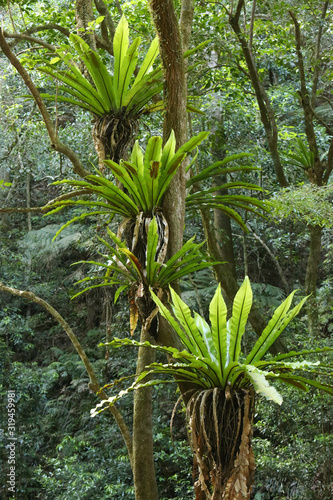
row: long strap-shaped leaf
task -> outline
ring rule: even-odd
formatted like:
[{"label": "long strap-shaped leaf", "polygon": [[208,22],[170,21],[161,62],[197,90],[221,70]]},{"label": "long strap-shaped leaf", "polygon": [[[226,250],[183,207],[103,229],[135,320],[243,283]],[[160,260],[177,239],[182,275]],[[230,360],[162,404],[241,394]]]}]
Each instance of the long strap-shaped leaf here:
[{"label": "long strap-shaped leaf", "polygon": [[331,395],[333,395],[333,387],[330,385],[321,383],[314,379],[309,379],[302,376],[296,375],[283,374],[277,378],[283,382],[291,384],[293,380],[294,381],[296,382],[298,381],[303,384],[317,388]]},{"label": "long strap-shaped leaf", "polygon": [[227,342],[230,346],[229,350],[230,356],[230,361],[238,361],[241,348],[241,340],[244,333],[248,317],[252,304],[252,296],[253,296],[249,278],[246,276],[234,299],[232,312],[232,316],[228,322],[227,329]]},{"label": "long strap-shaped leaf", "polygon": [[[221,171],[221,167],[223,167],[228,163],[238,160],[245,157],[250,157],[254,155],[247,153],[240,153],[238,154],[230,155],[223,160],[214,163],[208,167],[198,174],[190,178],[187,182],[187,187],[189,187],[197,182],[205,180],[213,175],[217,175],[223,173],[233,172],[232,168],[229,167]],[[238,166],[235,168],[240,169],[247,168],[251,170],[258,170],[258,167],[240,167]]]},{"label": "long strap-shaped leaf", "polygon": [[122,65],[128,49],[129,41],[129,35],[128,24],[124,15],[122,17],[116,29],[113,41],[114,59],[114,85],[116,96],[116,106],[118,110],[120,106],[120,93],[121,71]]},{"label": "long strap-shaped leaf", "polygon": [[131,79],[137,63],[138,57],[138,47],[141,41],[140,36],[133,41],[133,42],[129,48],[124,59],[120,70],[119,83],[119,88],[116,90],[119,94],[119,108],[122,108],[125,96]]},{"label": "long strap-shaped leaf", "polygon": [[289,295],[281,305],[277,308],[267,326],[264,330],[244,362],[251,364],[261,359],[289,323],[298,313],[307,298],[305,298],[288,314],[295,291]]},{"label": "long strap-shaped leaf", "polygon": [[219,284],[209,307],[209,314],[211,325],[212,340],[216,350],[220,371],[219,376],[222,386],[223,372],[228,362],[228,353],[229,347],[227,339],[227,331],[226,327],[227,323],[227,307],[222,296],[220,284]]},{"label": "long strap-shaped leaf", "polygon": [[159,47],[158,38],[156,37],[152,42],[148,51],[140,67],[140,69],[133,84],[134,87],[137,83],[138,83],[143,80],[143,79],[149,71],[153,64],[159,52]]},{"label": "long strap-shaped leaf", "polygon": [[170,286],[170,290],[172,299],[172,308],[175,315],[178,320],[183,327],[188,337],[192,340],[195,347],[195,351],[191,352],[197,356],[209,358],[209,354],[200,332],[191,314],[189,307],[185,304],[174,290]]},{"label": "long strap-shaped leaf", "polygon": [[196,348],[191,338],[189,338],[186,334],[172,315],[168,309],[155,294],[151,289],[151,295],[154,301],[159,308],[160,313],[170,324],[174,329],[178,335],[182,342],[191,353],[195,352]]},{"label": "long strap-shaped leaf", "polygon": [[304,355],[318,353],[331,352],[333,351],[333,347],[329,347],[328,346],[321,348],[309,349],[305,349],[297,352],[295,351],[291,351],[287,353],[280,354],[270,359],[272,360],[269,360],[273,362],[278,361],[282,361],[286,359],[295,357],[304,356]]},{"label": "long strap-shaped leaf", "polygon": [[[47,68],[40,68],[39,71],[43,72],[64,83],[68,85],[68,87],[61,87],[61,90],[65,91],[79,99],[79,106],[82,107],[89,105],[97,115],[101,115],[106,112],[107,109],[96,91],[90,83],[86,81],[82,76],[79,78],[75,75],[69,72],[57,72]],[[55,100],[55,95],[52,99]]]},{"label": "long strap-shaped leaf", "polygon": [[155,258],[156,254],[159,237],[158,232],[158,227],[155,216],[150,223],[149,226],[147,238],[147,247],[146,266],[147,280],[149,284],[154,284],[153,280],[156,273],[156,267],[160,267],[161,263],[155,262]]},{"label": "long strap-shaped leaf", "polygon": [[75,47],[91,76],[98,92],[108,110],[114,109],[116,104],[114,91],[113,88],[113,79],[107,70],[104,64],[97,53],[91,50],[91,49],[82,38],[74,34],[70,34],[70,40],[73,41]]}]

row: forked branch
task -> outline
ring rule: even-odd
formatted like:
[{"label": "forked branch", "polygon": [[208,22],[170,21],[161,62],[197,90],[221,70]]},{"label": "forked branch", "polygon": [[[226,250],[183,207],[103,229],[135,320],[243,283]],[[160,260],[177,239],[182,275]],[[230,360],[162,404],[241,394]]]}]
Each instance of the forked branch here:
[{"label": "forked branch", "polygon": [[[107,400],[108,398],[107,394],[102,390],[100,391],[101,386],[98,380],[93,367],[90,362],[86,354],[84,349],[70,326],[56,309],[55,309],[47,302],[33,293],[32,292],[19,290],[11,287],[6,286],[0,282],[0,292],[10,293],[10,294],[27,299],[40,305],[61,325],[83,362],[90,380],[89,387],[101,400]],[[110,411],[115,419],[125,442],[131,463],[132,465],[132,439],[131,434],[118,409],[114,407],[110,407]]]}]

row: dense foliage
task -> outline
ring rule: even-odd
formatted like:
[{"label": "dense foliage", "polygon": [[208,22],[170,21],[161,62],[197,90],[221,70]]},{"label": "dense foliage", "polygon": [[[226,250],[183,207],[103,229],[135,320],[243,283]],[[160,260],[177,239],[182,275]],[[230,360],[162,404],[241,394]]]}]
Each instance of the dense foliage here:
[{"label": "dense foliage", "polygon": [[[254,300],[267,319],[292,291],[300,302],[307,293],[305,280],[310,242],[310,228],[320,227],[322,246],[318,260],[317,297],[318,327],[315,334],[309,334],[306,310],[282,334],[288,351],[314,350],[332,346],[333,317],[332,296],[332,190],[329,178],[324,186],[313,184],[312,172],[315,154],[308,148],[301,103],[299,73],[293,26],[288,10],[292,10],[301,24],[305,75],[309,82],[320,66],[314,122],[318,156],[325,166],[331,154],[332,121],[332,10],[325,16],[321,53],[315,53],[323,1],[273,1],[258,2],[253,18],[250,13],[254,2],[245,2],[244,28],[251,41],[258,73],[276,116],[279,154],[290,186],[280,191],[265,129],[237,38],[221,4],[196,2],[191,44],[192,48],[209,39],[210,43],[189,57],[188,91],[205,115],[191,114],[190,137],[211,132],[193,160],[188,204],[195,207],[186,214],[185,241],[206,239],[196,203],[202,195],[214,224],[218,224],[215,202],[226,203],[224,212],[239,223],[219,222],[217,234],[223,248],[232,246],[233,263],[239,284],[247,274],[251,280]],[[65,155],[51,150],[41,117],[31,100],[25,98],[26,88],[5,57],[0,53],[0,205],[14,210],[0,213],[0,281],[9,286],[33,292],[53,305],[74,329],[100,379],[107,384],[135,373],[136,352],[97,346],[116,337],[124,339],[131,335],[128,299],[116,292],[115,282],[81,293],[87,281],[100,277],[100,268],[110,266],[107,246],[115,241],[119,219],[113,213],[84,216],[89,202],[85,192],[82,203],[64,202],[65,210],[43,217],[41,212],[17,212],[14,208],[41,207],[65,194],[61,189],[70,177],[71,185],[83,187]],[[92,420],[90,410],[99,402],[88,387],[89,379],[80,360],[61,327],[37,304],[0,292],[0,333],[1,443],[0,460],[6,463],[7,391],[16,391],[16,461],[17,499],[65,499],[84,498],[108,499],[135,499],[129,459],[119,430],[107,411]],[[332,496],[332,406],[328,396],[315,390],[300,392],[275,384],[284,401],[280,407],[258,397],[254,419],[253,447],[257,465],[255,486],[252,496],[255,500],[329,500]],[[156,468],[160,499],[193,499],[192,454],[188,445],[184,408],[176,405],[179,395],[172,384],[164,384],[154,389],[154,439]],[[98,162],[91,134],[91,116],[60,94],[55,105],[48,100],[47,107],[56,125],[59,138],[75,150],[95,181],[106,176],[110,185],[119,162],[110,160],[110,172],[96,173]],[[76,31],[74,4],[63,0],[27,1],[0,2],[5,32],[20,33],[42,24],[59,25],[72,33]],[[66,92],[34,69],[51,61],[56,55],[47,44],[35,51],[36,39],[7,38],[23,64],[29,69],[39,90],[46,95]],[[183,300],[204,318],[209,319],[209,303],[217,285],[211,266],[203,266],[194,275],[182,277],[180,284]],[[142,55],[148,52],[155,34],[145,0],[120,2],[130,28],[142,36]],[[161,114],[142,116],[132,159],[121,165],[120,174],[131,167],[151,137],[162,135]],[[66,51],[76,52],[60,29],[29,33],[58,48],[58,53],[75,73]],[[258,338],[248,325],[242,340],[242,354],[248,357]],[[97,46],[98,69],[110,68],[111,54]],[[127,424],[132,424],[132,405],[129,397],[118,402]],[[116,27],[123,18],[115,2],[105,1]],[[256,213],[267,198],[273,214],[258,218]],[[82,59],[87,58],[85,43],[75,46]],[[329,359],[324,351],[317,356],[325,366]],[[0,492],[6,498],[4,470]],[[49,75],[55,74],[58,61],[54,59]],[[82,87],[93,86],[88,74]],[[157,363],[165,363],[165,356],[158,352]],[[134,51],[144,69],[146,60]],[[100,22],[90,27],[100,34]],[[133,79],[138,82],[144,73],[139,71]],[[327,381],[324,372],[319,378],[324,385]],[[227,189],[236,189],[233,200]],[[94,6],[95,20],[101,15]],[[220,169],[207,171],[212,164]],[[163,88],[158,80],[155,91]],[[221,2],[229,9],[232,2]],[[154,75],[161,78],[159,67]],[[79,40],[73,33],[72,43]]]}]

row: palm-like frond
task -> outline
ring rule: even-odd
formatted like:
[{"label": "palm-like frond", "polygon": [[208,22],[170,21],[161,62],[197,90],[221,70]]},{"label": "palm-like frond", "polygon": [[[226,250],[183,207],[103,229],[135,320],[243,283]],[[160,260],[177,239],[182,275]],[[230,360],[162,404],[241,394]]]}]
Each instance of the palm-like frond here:
[{"label": "palm-like frond", "polygon": [[[252,293],[249,279],[246,277],[234,300],[232,316],[227,323],[226,318],[226,307],[219,286],[210,305],[210,325],[196,313],[192,316],[191,311],[175,292],[171,289],[172,305],[172,313],[152,291],[152,298],[158,306],[161,315],[167,320],[177,333],[184,346],[183,351],[172,348],[143,344],[127,339],[115,339],[107,345],[118,347],[125,345],[135,346],[148,345],[153,349],[161,350],[171,355],[175,362],[166,364],[151,364],[129,388],[99,405],[93,410],[93,414],[103,411],[106,405],[115,403],[123,394],[146,385],[144,380],[146,376],[165,374],[175,376],[178,381],[187,381],[205,389],[228,389],[235,391],[252,387],[267,398],[281,405],[282,397],[270,382],[275,379],[305,391],[311,386],[333,395],[333,386],[316,379],[316,375],[331,375],[332,365],[322,364],[318,361],[290,361],[290,358],[316,353],[331,352],[333,348],[326,348],[287,353],[267,360],[263,359],[268,350],[300,310],[306,299],[306,297],[290,311],[293,293],[278,307],[262,334],[245,360],[241,360],[241,340],[252,303]],[[161,379],[154,379],[149,381],[150,385],[166,382]],[[312,373],[311,377],[307,376],[307,372]]]},{"label": "palm-like frond", "polygon": [[[150,138],[144,155],[137,141],[132,151],[131,161],[121,161],[117,163],[111,160],[105,160],[105,163],[119,182],[126,188],[128,194],[99,172],[87,176],[84,181],[72,180],[67,179],[55,182],[54,185],[66,184],[78,189],[78,194],[82,194],[82,187],[89,196],[95,195],[98,199],[88,200],[81,199],[55,200],[52,204],[45,207],[52,210],[48,212],[48,215],[56,212],[68,206],[78,205],[90,207],[99,210],[103,214],[118,214],[133,220],[141,213],[152,217],[157,207],[161,204],[163,196],[168,188],[171,181],[183,159],[207,137],[208,132],[202,132],[191,139],[175,152],[176,141],[173,131],[165,145],[162,149],[162,138],[157,136]],[[75,198],[75,190],[72,197]],[[92,215],[88,212],[86,216]]]},{"label": "palm-like frond", "polygon": [[314,152],[310,151],[301,139],[297,137],[297,146],[294,147],[294,152],[285,154],[287,158],[288,163],[292,165],[300,168],[304,170],[307,170],[313,167],[314,161]]},{"label": "palm-like frond", "polygon": [[196,210],[201,207],[213,209],[219,209],[241,226],[243,230],[248,231],[245,223],[240,215],[235,209],[239,209],[252,212],[257,216],[264,217],[263,212],[268,212],[269,209],[263,201],[257,198],[241,194],[220,194],[224,191],[228,193],[229,190],[237,189],[260,192],[264,190],[256,184],[239,181],[227,182],[223,184],[207,188],[198,187],[200,183],[209,180],[213,177],[235,173],[239,172],[243,173],[260,169],[250,165],[243,165],[231,164],[238,160],[252,156],[248,153],[241,153],[228,156],[224,160],[217,162],[206,168],[201,172],[191,177],[187,182],[187,188],[196,188],[196,191],[190,192],[186,199],[186,207],[192,210]]},{"label": "palm-like frond", "polygon": [[[51,65],[38,68],[42,72],[63,83],[59,90],[73,96],[69,98],[58,93],[57,100],[68,102],[88,110],[98,116],[121,113],[130,116],[138,116],[145,111],[145,107],[151,98],[162,90],[162,77],[163,73],[161,67],[151,70],[159,52],[157,37],[152,43],[143,61],[140,70],[135,78],[134,73],[138,59],[138,48],[141,41],[140,36],[129,45],[129,36],[128,23],[123,15],[116,29],[113,42],[114,64],[113,74],[110,73],[98,54],[89,47],[79,35],[70,34],[70,41],[76,53],[84,64],[90,76],[92,83],[82,75],[79,69],[69,53],[59,49],[58,54],[63,63],[67,66],[66,70],[57,70]],[[45,99],[54,100],[55,96],[48,94],[42,94]]]},{"label": "palm-like frond", "polygon": [[[97,276],[93,278],[89,277],[82,279],[77,283],[89,283],[89,285],[73,297],[73,298],[93,288],[101,286],[116,286],[122,289],[116,296],[118,299],[119,293],[127,291],[133,287],[138,287],[141,282],[147,291],[149,286],[155,289],[166,289],[169,284],[189,274],[216,264],[216,262],[208,261],[200,250],[203,244],[198,244],[194,243],[194,237],[187,241],[177,253],[165,263],[158,260],[158,247],[159,239],[156,219],[154,217],[149,225],[145,261],[145,266],[142,265],[134,253],[127,248],[125,243],[119,238],[109,229],[107,229],[108,234],[115,247],[105,240],[99,237],[100,242],[106,247],[107,253],[102,255],[103,260],[99,261],[80,261],[80,263],[92,264],[106,270],[102,276]],[[96,281],[101,282],[95,285]]]}]

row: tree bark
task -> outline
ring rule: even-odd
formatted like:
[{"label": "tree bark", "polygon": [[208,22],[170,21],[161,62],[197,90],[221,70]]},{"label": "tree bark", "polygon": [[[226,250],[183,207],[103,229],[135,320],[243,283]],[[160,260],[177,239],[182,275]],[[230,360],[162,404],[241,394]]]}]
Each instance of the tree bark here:
[{"label": "tree bark", "polygon": [[[133,440],[133,474],[136,500],[158,500],[158,493],[155,470],[153,450],[153,420],[152,416],[153,412],[152,395],[153,387],[139,389],[134,392]],[[137,371],[137,376],[151,363],[155,361],[155,351],[147,347],[141,347],[138,354]],[[154,341],[150,335],[142,327],[140,342],[150,341],[152,344]]]},{"label": "tree bark", "polygon": [[239,24],[239,17],[244,4],[244,0],[239,0],[235,15],[229,15],[229,23],[233,30],[240,44],[248,70],[250,79],[255,92],[256,97],[260,112],[261,120],[264,126],[269,147],[270,152],[277,178],[281,187],[285,187],[288,186],[288,182],[285,176],[284,171],[282,166],[278,149],[278,132],[274,112],[269,98],[259,77],[252,52],[246,37]]},{"label": "tree bark", "polygon": [[[165,74],[165,101],[166,107],[163,131],[164,141],[165,143],[173,129],[175,135],[177,149],[186,142],[187,136],[186,107],[187,94],[182,42],[173,0],[151,0],[150,5],[155,26],[159,38],[160,52]],[[169,240],[168,253],[169,257],[176,253],[182,245],[185,219],[185,187],[186,179],[184,166],[181,166],[172,181],[163,201],[163,210],[169,225]]]},{"label": "tree bark", "polygon": [[308,300],[307,306],[308,324],[310,335],[318,336],[320,331],[318,308],[316,297],[317,293],[316,292],[317,288],[318,274],[321,252],[321,246],[322,228],[319,226],[310,226],[309,230],[310,234],[310,240],[309,257],[308,255],[305,283],[305,291],[307,295],[311,295]]},{"label": "tree bark", "polygon": [[[75,334],[70,326],[60,314],[59,312],[52,307],[49,303],[37,296],[32,292],[19,290],[14,288],[5,286],[0,281],[0,292],[10,293],[10,294],[27,299],[36,303],[43,307],[48,313],[52,315],[55,320],[60,324],[70,340],[81,359],[84,365],[90,379],[89,388],[102,400],[108,399],[108,397],[104,391],[100,389],[101,385],[98,380],[94,370],[84,350]],[[118,409],[114,405],[109,409],[116,421],[124,439],[131,463],[132,463],[132,439],[129,430],[124,421]]]},{"label": "tree bark", "polygon": [[89,30],[89,25],[88,23],[92,22],[94,18],[93,13],[92,0],[75,0],[75,14],[77,26],[78,33],[93,50],[96,50],[96,45],[94,33],[92,30]]}]

